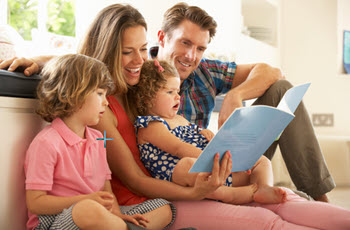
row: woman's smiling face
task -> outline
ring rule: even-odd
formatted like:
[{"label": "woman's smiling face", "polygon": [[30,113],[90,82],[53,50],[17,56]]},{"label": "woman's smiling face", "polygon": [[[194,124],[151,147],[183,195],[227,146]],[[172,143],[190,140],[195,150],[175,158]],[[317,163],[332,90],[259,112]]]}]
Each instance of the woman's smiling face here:
[{"label": "woman's smiling face", "polygon": [[142,66],[144,62],[148,57],[147,49],[146,30],[143,26],[139,25],[137,26],[128,28],[123,32],[122,41],[122,64],[124,77],[128,85],[134,85],[139,82],[140,72]]}]

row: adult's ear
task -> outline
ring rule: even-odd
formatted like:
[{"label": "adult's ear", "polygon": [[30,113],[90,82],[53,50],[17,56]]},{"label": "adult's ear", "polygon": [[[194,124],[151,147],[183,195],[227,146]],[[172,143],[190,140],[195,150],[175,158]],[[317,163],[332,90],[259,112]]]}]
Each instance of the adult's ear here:
[{"label": "adult's ear", "polygon": [[158,30],[157,36],[158,38],[158,42],[160,46],[164,47],[165,41],[165,32],[162,30]]}]

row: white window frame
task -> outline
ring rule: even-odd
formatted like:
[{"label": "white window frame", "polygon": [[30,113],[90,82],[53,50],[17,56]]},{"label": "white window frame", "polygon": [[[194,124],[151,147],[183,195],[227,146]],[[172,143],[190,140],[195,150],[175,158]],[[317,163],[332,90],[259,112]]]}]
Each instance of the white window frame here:
[{"label": "white window frame", "polygon": [[48,0],[38,0],[38,12],[37,16],[38,30],[40,32],[47,32],[47,28],[46,27],[48,16],[47,11],[48,11],[47,7],[48,3]]},{"label": "white window frame", "polygon": [[0,24],[7,24],[7,0],[0,0]]}]

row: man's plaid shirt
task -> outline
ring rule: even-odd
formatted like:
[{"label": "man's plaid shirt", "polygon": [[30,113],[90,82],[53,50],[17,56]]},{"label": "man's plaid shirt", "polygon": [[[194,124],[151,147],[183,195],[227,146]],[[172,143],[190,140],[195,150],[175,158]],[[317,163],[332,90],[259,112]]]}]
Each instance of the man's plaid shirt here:
[{"label": "man's plaid shirt", "polygon": [[184,116],[189,121],[198,125],[203,128],[207,128],[211,114],[215,105],[215,97],[218,95],[227,93],[231,88],[236,68],[236,62],[225,62],[214,60],[202,59],[199,65],[195,71],[191,73],[189,77],[182,83],[180,91],[180,106],[178,114]]}]

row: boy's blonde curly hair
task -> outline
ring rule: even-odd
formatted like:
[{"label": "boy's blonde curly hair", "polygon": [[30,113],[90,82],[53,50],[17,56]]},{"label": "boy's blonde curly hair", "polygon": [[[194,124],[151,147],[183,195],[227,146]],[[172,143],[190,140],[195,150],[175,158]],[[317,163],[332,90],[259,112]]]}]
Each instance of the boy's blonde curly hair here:
[{"label": "boy's blonde curly hair", "polygon": [[62,118],[70,116],[76,111],[81,108],[84,103],[87,96],[95,90],[99,88],[107,89],[109,94],[114,88],[114,84],[109,72],[104,63],[94,58],[79,54],[69,54],[54,58],[50,62],[46,64],[42,72],[42,79],[37,88],[37,96],[39,100],[39,107],[36,112],[46,121],[51,122],[57,117]]},{"label": "boy's blonde curly hair", "polygon": [[165,87],[168,77],[179,77],[178,73],[176,69],[173,65],[166,61],[157,61],[160,65],[163,70],[163,72],[155,62],[155,60],[147,60],[143,65],[141,71],[139,83],[137,85],[133,86],[131,91],[129,95],[132,97],[132,101],[136,107],[135,116],[143,116],[148,115],[148,111],[152,104],[154,98],[155,98],[156,94],[161,88]]}]

